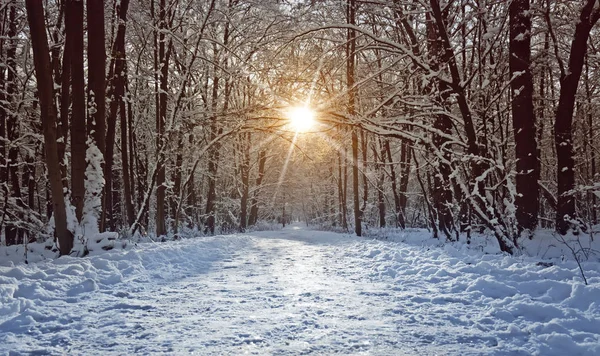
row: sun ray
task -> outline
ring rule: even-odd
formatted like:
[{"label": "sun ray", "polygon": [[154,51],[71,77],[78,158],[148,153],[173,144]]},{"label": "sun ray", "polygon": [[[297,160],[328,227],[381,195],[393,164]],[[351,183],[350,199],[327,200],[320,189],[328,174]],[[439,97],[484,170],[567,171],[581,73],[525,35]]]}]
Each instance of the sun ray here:
[{"label": "sun ray", "polygon": [[290,147],[280,175],[278,181],[273,197],[272,202],[274,204],[276,198],[285,177],[285,176],[289,162],[291,158],[297,140],[298,134],[298,132],[296,132],[290,144]]}]

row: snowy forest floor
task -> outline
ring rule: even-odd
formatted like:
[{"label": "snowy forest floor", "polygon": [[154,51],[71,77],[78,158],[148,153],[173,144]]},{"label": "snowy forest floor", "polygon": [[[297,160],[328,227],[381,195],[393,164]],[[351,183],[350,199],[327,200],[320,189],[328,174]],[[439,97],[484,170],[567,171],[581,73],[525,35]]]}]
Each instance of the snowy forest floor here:
[{"label": "snowy forest floor", "polygon": [[343,234],[315,231],[292,225],[283,230],[190,239],[160,243],[144,243],[83,258],[64,257],[28,264],[15,264],[0,254],[0,353],[15,355],[34,354],[139,354],[264,355],[329,354],[360,355],[600,355],[600,263],[587,261],[584,265],[589,285],[583,284],[577,265],[572,261],[554,261],[553,265],[536,263],[536,258],[488,254],[476,249],[461,249],[451,245],[432,246],[413,241],[400,242],[359,238]]}]

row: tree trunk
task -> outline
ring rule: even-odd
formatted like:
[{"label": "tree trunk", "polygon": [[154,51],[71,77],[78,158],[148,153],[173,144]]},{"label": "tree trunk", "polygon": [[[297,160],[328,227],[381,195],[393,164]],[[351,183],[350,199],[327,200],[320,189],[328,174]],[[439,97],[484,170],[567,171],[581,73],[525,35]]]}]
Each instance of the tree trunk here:
[{"label": "tree trunk", "polygon": [[[433,126],[436,131],[433,135],[432,141],[434,148],[439,151],[435,156],[435,168],[438,173],[433,175],[432,196],[433,201],[432,205],[434,218],[437,225],[437,230],[443,232],[447,239],[451,240],[452,236],[451,232],[454,230],[453,217],[451,208],[452,204],[452,192],[450,188],[450,175],[452,170],[449,163],[451,160],[451,152],[448,146],[448,137],[452,132],[452,122],[449,116],[444,113],[436,114]],[[427,42],[430,60],[430,65],[433,70],[439,70],[440,65],[438,64],[443,63],[445,52],[441,38],[439,26],[436,27],[434,20],[427,13]],[[440,107],[442,112],[448,110],[448,102],[451,89],[448,84],[438,79],[437,84],[437,88],[430,88],[431,92],[436,93],[436,104]]]},{"label": "tree trunk", "polygon": [[[208,176],[209,183],[208,185],[207,200],[205,213],[207,216],[207,222],[205,231],[209,231],[213,235],[215,231],[216,213],[215,209],[216,201],[216,187],[217,173],[219,165],[220,151],[221,144],[216,143],[209,149]],[[218,108],[218,97],[220,76],[219,78],[218,73],[221,67],[219,64],[219,55],[216,44],[213,47],[214,54],[213,81],[211,101],[211,107],[212,115],[210,127],[210,140],[213,141],[216,137],[222,133],[222,128],[218,124],[217,110]],[[231,88],[228,78],[225,82],[223,108],[223,112],[227,112],[229,104],[229,99]],[[226,48],[229,40],[229,23],[226,21],[223,36],[223,43]],[[227,69],[227,58],[222,66]],[[229,2],[230,8],[233,4]]]},{"label": "tree trunk", "polygon": [[384,191],[385,168],[385,164],[386,160],[385,157],[386,153],[381,138],[377,141],[373,140],[373,153],[374,161],[379,163],[378,166],[377,196],[379,218],[379,224],[380,228],[384,228],[386,225],[386,211]]},{"label": "tree trunk", "polygon": [[392,189],[394,200],[396,220],[396,227],[402,227],[403,229],[406,227],[405,218],[404,214],[401,208],[401,201],[400,196],[398,191],[397,182],[396,172],[391,151],[389,140],[385,139],[384,146],[386,152],[388,161],[390,165],[390,177]]},{"label": "tree trunk", "polygon": [[258,159],[258,172],[255,185],[253,196],[251,202],[251,206],[249,220],[248,225],[252,226],[256,224],[258,219],[258,195],[260,191],[260,187],[265,173],[266,155],[266,151],[262,150],[264,151],[260,151]]},{"label": "tree trunk", "polygon": [[114,230],[116,227],[112,218],[112,198],[108,198],[108,190],[112,190],[113,180],[111,175],[114,159],[113,157],[117,116],[118,113],[120,120],[120,130],[121,152],[123,185],[125,198],[124,201],[127,222],[129,226],[134,222],[134,217],[131,188],[129,161],[128,154],[128,126],[125,98],[125,90],[127,78],[127,67],[125,43],[125,38],[127,15],[129,0],[121,0],[117,7],[118,26],[117,33],[112,49],[112,60],[110,74],[110,80],[111,87],[109,91],[111,96],[107,135],[106,142],[105,157],[106,164],[105,169],[106,188],[104,194],[105,209],[103,209],[103,216],[102,220],[105,224],[108,217],[110,228]]},{"label": "tree trunk", "polygon": [[[88,119],[87,123],[88,127],[88,135],[93,139],[96,146],[100,152],[105,162],[106,144],[105,101],[105,70],[106,66],[104,10],[104,0],[87,0],[87,9],[88,45]],[[106,215],[105,211],[106,205],[102,204],[100,215],[100,223],[98,227],[101,232],[106,228],[105,223]],[[104,204],[106,200],[106,189],[103,187],[100,199]],[[103,174],[105,181],[110,174],[110,171],[104,171]],[[105,167],[104,162],[101,162],[101,168]]]},{"label": "tree trunk", "polygon": [[[346,57],[347,57],[346,76],[348,95],[348,112],[349,116],[352,120],[356,120],[356,113],[355,102],[356,98],[355,77],[355,65],[356,35],[354,29],[348,29],[347,34]],[[352,157],[353,187],[353,200],[354,216],[355,232],[357,236],[362,236],[362,213],[360,209],[359,175],[358,162],[358,127],[352,127],[351,135]],[[347,22],[351,25],[355,25],[355,17],[356,7],[355,0],[347,0]]]},{"label": "tree trunk", "polygon": [[576,25],[575,31],[571,46],[567,71],[562,73],[560,80],[561,88],[554,126],[554,136],[557,158],[558,199],[556,217],[556,230],[561,234],[566,234],[572,222],[576,217],[575,198],[573,192],[575,185],[575,168],[572,131],[573,117],[575,98],[582,71],[585,55],[587,51],[587,42],[592,28],[600,17],[600,8],[595,7],[597,0],[587,0],[581,12],[579,21]]},{"label": "tree trunk", "polygon": [[81,223],[83,211],[85,192],[86,150],[86,124],[85,101],[84,64],[84,40],[83,36],[84,30],[83,24],[84,10],[82,1],[68,0],[67,5],[70,9],[70,14],[72,17],[71,27],[67,28],[66,36],[72,38],[71,79],[73,92],[72,99],[71,142],[71,192],[72,202],[74,206],[77,220]]},{"label": "tree trunk", "polygon": [[241,207],[240,220],[240,231],[244,232],[247,227],[247,210],[248,206],[249,186],[250,152],[251,134],[247,133],[246,135],[241,137],[243,153],[241,169],[240,168],[242,188],[240,203]]},{"label": "tree trunk", "polygon": [[[69,131],[69,110],[71,102],[70,88],[71,80],[72,37],[66,35],[63,53],[62,66],[62,71],[60,81],[61,90],[60,95],[60,120],[58,123],[58,152],[63,184],[66,191],[68,188],[68,182],[67,175],[68,171],[67,162],[65,156]],[[65,30],[72,28],[72,23],[73,19],[71,7],[65,5]]]},{"label": "tree trunk", "polygon": [[181,194],[181,200],[183,200],[183,193],[180,194],[182,187],[183,154],[184,146],[184,136],[183,132],[179,132],[178,134],[176,154],[175,160],[175,164],[172,170],[173,192],[172,196],[170,198],[170,215],[173,216],[173,230],[175,233],[178,231],[180,206],[182,205],[183,201],[179,201],[179,197]]},{"label": "tree trunk", "polygon": [[[589,178],[593,180],[596,176],[597,171],[596,164],[596,152],[594,142],[595,138],[594,117],[592,110],[592,94],[590,86],[590,78],[589,67],[586,62],[586,76],[585,76],[587,107],[587,119],[588,133],[587,144],[589,147],[590,155],[589,159],[590,165]],[[588,192],[588,204],[590,207],[590,222],[592,226],[598,224],[597,207],[597,196],[592,192]]]},{"label": "tree trunk", "polygon": [[125,102],[120,102],[120,118],[121,140],[121,151],[122,169],[123,185],[124,201],[126,213],[126,220],[129,228],[134,220],[133,199],[131,188],[131,181],[128,152],[127,121],[127,117],[125,107]]},{"label": "tree trunk", "polygon": [[512,0],[509,9],[509,34],[510,38],[509,47],[509,61],[511,77],[511,91],[513,96],[512,105],[512,122],[515,141],[516,175],[516,195],[515,199],[517,224],[519,233],[526,229],[532,232],[537,227],[539,204],[539,189],[537,189],[540,173],[539,169],[534,108],[533,103],[533,80],[530,66],[531,51],[530,47],[531,37],[531,17],[529,7],[529,0]]},{"label": "tree trunk", "polygon": [[[93,137],[98,148],[104,156],[105,150],[105,72],[106,62],[105,43],[104,0],[87,0],[88,54],[88,107],[90,111],[88,123],[88,128],[91,137]],[[123,37],[126,18],[125,14],[127,10],[128,0],[121,0],[118,12],[122,13],[119,19],[119,28],[123,27]],[[124,45],[122,52],[124,57]]]},{"label": "tree trunk", "polygon": [[55,227],[55,233],[58,241],[60,254],[65,255],[69,254],[73,246],[73,235],[68,231],[65,206],[57,146],[57,141],[56,117],[53,98],[53,84],[49,48],[46,34],[43,5],[41,1],[35,0],[26,0],[27,19],[29,24],[36,76],[36,80],[40,103],[42,127],[43,127],[46,162],[48,170],[48,178],[51,188]]},{"label": "tree trunk", "polygon": [[408,185],[410,176],[411,166],[412,148],[409,143],[404,139],[401,143],[400,167],[400,177],[398,189],[400,207],[399,212],[403,225],[406,221],[406,210],[408,201],[407,194]]},{"label": "tree trunk", "polygon": [[[8,45],[6,57],[7,74],[6,87],[6,101],[7,105],[10,109],[6,116],[6,136],[2,136],[8,139],[9,145],[7,167],[7,179],[6,183],[10,182],[11,189],[6,188],[6,194],[13,196],[20,211],[15,213],[14,219],[19,220],[27,220],[23,213],[25,207],[21,195],[20,182],[18,174],[18,159],[19,149],[16,143],[19,135],[19,127],[16,114],[17,109],[14,105],[14,97],[16,93],[15,73],[17,73],[15,59],[17,47],[15,42],[17,33],[16,26],[16,14],[15,3],[14,0],[10,2],[9,11],[9,18]],[[18,235],[22,236],[24,232],[12,223],[7,225],[5,232],[5,240],[7,245],[18,243],[17,239]]]},{"label": "tree trunk", "polygon": [[[166,36],[165,35],[167,15],[166,17],[167,6],[165,0],[160,0],[159,17],[158,52],[158,57],[160,61],[160,71],[159,82],[160,87],[158,113],[156,125],[157,137],[157,156],[161,156],[165,154],[163,151],[166,144],[165,139],[165,127],[167,107],[169,52],[165,47]],[[157,189],[156,202],[156,236],[166,235],[165,210],[165,190],[166,192],[165,180],[166,170],[164,161],[161,157],[157,157],[157,164],[161,164],[158,168],[156,185]]]}]

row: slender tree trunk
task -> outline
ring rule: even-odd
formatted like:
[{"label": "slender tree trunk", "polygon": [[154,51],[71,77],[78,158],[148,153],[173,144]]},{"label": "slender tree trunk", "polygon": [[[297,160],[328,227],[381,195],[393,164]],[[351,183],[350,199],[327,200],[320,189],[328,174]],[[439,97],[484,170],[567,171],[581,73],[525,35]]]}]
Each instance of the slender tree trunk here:
[{"label": "slender tree trunk", "polygon": [[402,221],[403,227],[406,221],[406,210],[408,201],[407,194],[411,168],[412,147],[411,147],[409,142],[403,140],[401,144],[400,167],[400,176],[398,189],[399,201],[400,207],[399,212]]},{"label": "slender tree trunk", "polygon": [[[217,143],[211,147],[209,151],[208,174],[208,187],[206,208],[205,213],[207,216],[207,222],[205,230],[213,234],[215,233],[216,213],[216,190],[217,174],[219,165],[220,151],[221,145]],[[219,84],[220,78],[217,74],[220,68],[219,63],[219,54],[215,43],[214,48],[215,63],[213,70],[214,71],[211,101],[211,107],[212,115],[210,127],[210,139],[213,140],[222,133],[222,128],[218,124],[218,119],[217,115]],[[223,112],[227,113],[231,88],[229,80],[225,80]],[[223,43],[226,48],[229,40],[229,23],[226,22],[223,37]],[[227,59],[222,67],[227,67]],[[233,6],[230,0],[229,7]]]},{"label": "slender tree trunk", "polygon": [[249,185],[250,153],[251,134],[247,132],[246,137],[241,137],[243,153],[241,169],[240,168],[242,188],[240,203],[241,205],[240,222],[240,229],[243,233],[247,227],[247,214],[249,191]]},{"label": "slender tree trunk", "polygon": [[[205,213],[207,216],[205,232],[210,232],[210,234],[214,234],[215,230],[215,218],[216,185],[218,166],[218,162],[220,155],[219,151],[220,145],[215,145],[209,150],[208,161],[208,188],[206,200],[206,206]],[[211,120],[210,133],[210,141],[214,140],[218,134],[217,118],[216,114],[217,106],[217,100],[219,79],[216,75],[213,79],[212,104],[213,116]],[[215,65],[215,70],[217,69]]]},{"label": "slender tree trunk", "polygon": [[[453,238],[451,233],[454,229],[452,210],[452,192],[450,188],[450,175],[452,170],[449,164],[451,157],[451,152],[448,146],[448,141],[447,137],[452,134],[452,122],[449,116],[444,113],[435,115],[434,127],[436,131],[433,135],[432,141],[435,149],[440,150],[436,158],[436,170],[439,172],[433,176],[432,191],[432,197],[433,201],[432,205],[434,218],[437,225],[437,230],[443,232],[448,240]],[[439,69],[445,54],[440,34],[439,26],[436,26],[435,21],[427,13],[427,31],[430,65],[434,71]],[[437,92],[436,104],[444,111],[448,109],[448,101],[451,89],[444,81],[437,81],[437,88],[430,88],[430,91]]]},{"label": "slender tree trunk", "polygon": [[121,141],[121,151],[122,169],[123,185],[125,210],[126,210],[126,220],[129,228],[133,223],[134,219],[133,198],[131,190],[131,173],[129,165],[128,148],[127,141],[128,143],[128,127],[127,122],[128,118],[126,114],[125,104],[123,101],[120,105],[120,119]]},{"label": "slender tree trunk", "polygon": [[362,215],[366,209],[368,202],[368,181],[367,172],[368,166],[367,168],[368,156],[368,138],[364,131],[365,130],[360,130],[360,136],[362,156],[362,170],[363,192],[363,200],[361,210]]},{"label": "slender tree trunk", "polygon": [[266,151],[262,150],[259,154],[258,161],[258,172],[255,185],[253,196],[251,202],[251,206],[249,220],[248,225],[252,226],[256,224],[258,219],[258,208],[259,210],[258,201],[258,197],[263,178],[265,173],[266,155]]},{"label": "slender tree trunk", "polygon": [[401,227],[404,229],[406,226],[404,215],[402,211],[401,206],[400,198],[397,185],[397,181],[396,172],[391,151],[389,140],[385,139],[384,146],[386,152],[388,161],[390,165],[390,177],[392,189],[394,200],[395,213],[396,217],[396,227]]},{"label": "slender tree trunk", "polygon": [[60,58],[61,49],[59,45],[60,39],[60,28],[63,17],[65,24],[65,32],[67,27],[72,27],[69,23],[71,15],[68,14],[69,9],[66,5],[66,1],[61,1],[58,19],[53,31],[52,38],[54,43],[51,50],[51,64],[53,68],[55,91],[54,95],[60,94],[60,111],[57,115],[58,152],[63,184],[66,192],[68,189],[67,170],[68,172],[67,161],[65,158],[66,147],[69,134],[69,116],[70,94],[70,80],[71,60],[72,52],[70,43],[71,39],[66,36],[63,48],[62,65]]},{"label": "slender tree trunk", "polygon": [[[355,102],[356,98],[355,77],[355,65],[356,35],[354,29],[347,29],[347,36],[346,55],[347,59],[346,74],[346,79],[348,91],[348,113],[352,120],[356,120],[356,113]],[[359,143],[358,136],[358,127],[353,126],[351,133],[352,159],[353,185],[353,199],[355,232],[357,236],[362,236],[362,212],[360,208],[359,176],[358,157],[358,147]],[[356,7],[355,0],[347,0],[347,22],[351,25],[355,25],[355,17]]]},{"label": "slender tree trunk", "polygon": [[114,147],[116,130],[117,114],[120,118],[120,127],[122,172],[124,193],[125,197],[124,202],[127,222],[130,226],[134,220],[134,216],[131,189],[128,153],[128,128],[125,98],[125,90],[127,79],[127,67],[125,43],[125,38],[127,15],[129,0],[122,0],[117,6],[118,27],[116,36],[112,48],[112,60],[110,74],[110,87],[109,91],[111,99],[110,104],[106,137],[106,141],[104,145],[105,161],[105,170],[104,174],[106,182],[104,193],[103,223],[109,225],[112,230],[116,229],[115,221],[112,217],[114,200],[112,196],[113,186],[113,179],[112,174],[114,163]]},{"label": "slender tree trunk", "polygon": [[[14,219],[19,220],[26,220],[22,213],[25,207],[21,195],[20,182],[18,174],[18,159],[19,149],[16,143],[19,135],[19,127],[16,113],[17,109],[14,106],[14,97],[16,94],[16,82],[15,84],[17,70],[15,60],[17,47],[15,42],[17,33],[16,26],[16,13],[15,4],[14,0],[9,5],[9,24],[8,39],[9,43],[7,47],[6,58],[7,73],[6,88],[7,104],[11,111],[7,113],[6,130],[6,136],[2,136],[8,139],[9,145],[7,167],[7,178],[6,183],[10,182],[11,189],[6,188],[6,192],[7,196],[11,195],[16,201],[17,205],[21,211],[15,213]],[[23,236],[23,231],[13,224],[8,224],[5,233],[5,240],[7,245],[18,243],[17,239],[18,235]]]},{"label": "slender tree trunk", "polygon": [[43,5],[41,1],[35,0],[26,0],[26,6],[32,46],[41,113],[41,118],[44,136],[44,142],[46,162],[48,169],[48,178],[51,188],[55,227],[55,232],[58,242],[61,256],[69,254],[73,246],[73,236],[67,228],[66,210],[62,186],[57,144],[56,113],[53,98],[53,84],[49,48],[46,34]]},{"label": "slender tree trunk", "polygon": [[[165,0],[160,0],[159,19],[158,50],[158,55],[160,62],[160,74],[159,79],[160,87],[158,113],[156,125],[157,137],[157,156],[164,155],[163,149],[166,144],[165,139],[165,126],[167,110],[168,74],[169,58],[169,54],[166,48],[166,35],[165,35],[167,15],[167,6]],[[165,210],[165,194],[166,188],[165,183],[166,167],[162,158],[158,156],[157,163],[161,165],[158,168],[156,185],[157,189],[156,202],[156,236],[166,235]]]},{"label": "slender tree trunk", "polygon": [[72,39],[71,78],[73,91],[72,98],[71,147],[71,186],[72,202],[75,208],[77,220],[81,222],[83,211],[85,192],[86,150],[86,121],[85,98],[84,67],[84,29],[83,25],[84,21],[84,12],[83,1],[68,0],[66,7],[70,7],[70,15],[72,15],[72,27],[69,28],[66,35]]},{"label": "slender tree trunk", "polygon": [[382,142],[381,143],[381,138],[377,141],[373,140],[373,153],[374,161],[379,163],[378,166],[377,196],[379,216],[379,226],[383,229],[386,225],[386,211],[384,191],[385,167],[386,160],[385,157],[385,149]]},{"label": "slender tree trunk", "polygon": [[[69,135],[69,110],[71,102],[71,95],[70,91],[71,79],[71,61],[73,49],[72,48],[72,40],[71,36],[66,36],[63,53],[62,66],[62,71],[60,81],[60,86],[61,90],[60,97],[60,120],[58,123],[58,152],[61,169],[62,181],[66,191],[68,187],[67,173],[68,169],[65,157],[67,142]],[[65,31],[70,33],[72,26],[73,19],[71,7],[64,5],[65,19]]]},{"label": "slender tree trunk", "polygon": [[[173,194],[170,199],[170,206],[171,210],[170,214],[174,217],[173,222],[173,230],[175,233],[178,231],[179,219],[179,207],[182,203],[179,199],[179,197],[182,187],[183,154],[184,146],[184,139],[183,132],[178,133],[178,140],[175,160],[175,164],[172,170],[173,190]],[[183,199],[183,195],[181,198]]]},{"label": "slender tree trunk", "polygon": [[[590,167],[589,178],[593,180],[595,179],[597,170],[596,165],[596,152],[594,142],[595,138],[594,117],[592,110],[592,94],[590,86],[590,79],[589,66],[586,61],[586,71],[585,82],[587,102],[587,112],[588,140],[587,144],[589,147],[590,155],[589,159],[590,163]],[[590,221],[592,225],[596,225],[598,223],[597,210],[597,196],[592,192],[588,192],[588,203],[590,207]]]},{"label": "slender tree trunk", "polygon": [[531,37],[531,18],[529,4],[529,0],[512,0],[509,9],[509,34],[510,38],[509,47],[509,61],[511,76],[511,89],[513,97],[512,103],[512,121],[515,140],[516,176],[516,195],[515,199],[516,211],[516,218],[519,232],[526,229],[532,232],[537,226],[539,206],[539,197],[538,182],[540,174],[538,160],[538,155],[533,97],[533,80],[530,65],[531,51],[530,47]]}]

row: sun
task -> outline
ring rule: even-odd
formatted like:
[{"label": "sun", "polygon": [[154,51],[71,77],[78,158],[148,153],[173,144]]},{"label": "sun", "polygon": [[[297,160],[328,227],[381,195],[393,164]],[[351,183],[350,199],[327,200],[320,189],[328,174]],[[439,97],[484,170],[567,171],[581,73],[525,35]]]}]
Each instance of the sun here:
[{"label": "sun", "polygon": [[300,107],[294,107],[288,110],[287,114],[290,124],[294,131],[299,132],[305,132],[309,130],[314,126],[315,122],[315,112],[306,106]]}]

